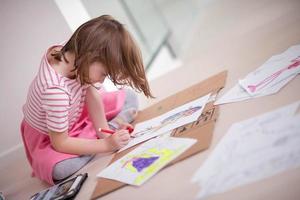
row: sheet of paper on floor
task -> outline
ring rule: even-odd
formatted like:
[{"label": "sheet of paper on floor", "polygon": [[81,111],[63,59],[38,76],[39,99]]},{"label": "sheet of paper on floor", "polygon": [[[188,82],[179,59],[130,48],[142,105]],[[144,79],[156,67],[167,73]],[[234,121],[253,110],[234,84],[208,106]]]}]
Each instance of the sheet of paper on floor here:
[{"label": "sheet of paper on floor", "polygon": [[[270,58],[262,65],[254,71],[248,74],[245,78],[241,80],[231,89],[224,95],[215,102],[214,105],[218,105],[228,103],[236,102],[263,96],[270,95],[276,93],[290,81],[299,74],[300,70],[299,62],[295,61],[291,62],[291,59],[300,59],[300,45],[296,45],[291,47],[281,54],[275,55]],[[255,86],[254,92],[248,93],[250,92],[244,89],[247,88],[247,83]],[[290,69],[292,70],[284,70],[288,66],[292,64],[296,66]],[[260,80],[261,83],[252,83],[253,79],[255,81]],[[277,73],[273,74],[273,76],[268,74],[276,71],[277,69]],[[282,72],[277,68],[283,69]],[[262,79],[265,78],[265,80]]]},{"label": "sheet of paper on floor", "polygon": [[283,53],[270,59],[261,67],[253,72],[249,74],[243,79],[239,81],[240,86],[242,86],[250,95],[254,95],[261,94],[261,91],[267,86],[271,87],[281,81],[287,78],[300,72],[300,45],[296,45],[291,47]]},{"label": "sheet of paper on floor", "polygon": [[135,136],[129,142],[126,146],[119,150],[119,152],[129,148],[144,141],[162,134],[179,127],[197,120],[201,114],[211,95],[209,94],[202,97],[185,104],[163,114],[159,116],[143,122],[136,124],[134,132],[131,135]]},{"label": "sheet of paper on floor", "polygon": [[295,77],[298,75],[296,74],[297,75],[293,75],[279,82],[271,87],[270,86],[265,88],[266,89],[262,90],[260,94],[251,95],[244,90],[238,83],[225,94],[220,98],[215,101],[214,105],[217,105],[229,103],[242,101],[258,97],[265,96],[277,93],[280,89],[284,86]]},{"label": "sheet of paper on floor", "polygon": [[300,101],[294,103],[276,110],[232,125],[228,131],[218,144],[205,162],[193,176],[192,182],[197,182],[201,189],[198,195],[199,199],[204,198],[210,195],[224,192],[233,188],[239,186],[263,179],[284,171],[288,169],[300,166],[300,115],[295,115],[300,106]]},{"label": "sheet of paper on floor", "polygon": [[129,184],[136,185],[140,185],[142,184],[170,162],[173,160],[193,145],[196,141],[195,139],[185,138],[165,137],[160,138],[155,138],[148,141],[144,143],[118,160],[113,163],[98,174],[97,176],[105,178],[112,179]]}]

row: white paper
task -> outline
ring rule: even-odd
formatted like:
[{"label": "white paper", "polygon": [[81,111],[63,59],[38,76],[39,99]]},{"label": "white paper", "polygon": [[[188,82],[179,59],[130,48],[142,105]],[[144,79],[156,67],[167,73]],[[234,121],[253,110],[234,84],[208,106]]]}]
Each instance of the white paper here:
[{"label": "white paper", "polygon": [[144,141],[162,134],[179,127],[197,120],[201,114],[204,108],[210,97],[210,93],[209,95],[204,96],[174,109],[164,114],[146,121],[136,124],[134,131],[131,135],[134,136],[129,142],[126,146],[118,151],[122,151]]},{"label": "white paper", "polygon": [[253,72],[249,74],[243,79],[239,81],[240,86],[248,93],[251,95],[255,95],[260,94],[263,89],[268,86],[271,87],[276,84],[285,79],[300,72],[300,45],[296,45],[291,47],[280,55],[279,55],[272,59],[270,59],[266,62],[259,68]]},{"label": "white paper", "polygon": [[242,101],[254,98],[259,97],[265,96],[277,93],[280,89],[284,86],[296,76],[298,75],[296,74],[297,75],[293,75],[285,79],[270,87],[271,86],[267,86],[265,89],[261,90],[259,94],[251,95],[246,92],[239,84],[237,84],[225,94],[214,103],[214,105],[217,105],[229,103]]},{"label": "white paper", "polygon": [[148,141],[143,144],[113,163],[98,174],[97,176],[105,178],[112,179],[129,184],[136,185],[141,185],[165,166],[193,145],[197,140],[189,138],[162,137],[164,138],[156,138]]},{"label": "white paper", "polygon": [[227,191],[237,186],[242,185],[262,179],[283,171],[300,165],[300,116],[294,116],[299,107],[300,101],[257,117],[237,123],[233,124],[226,135],[225,135],[206,161],[195,174],[192,179],[193,182],[198,182],[201,188],[198,198],[203,198],[209,195]]},{"label": "white paper", "polygon": [[[222,154],[222,150],[221,149],[223,145],[222,144],[226,142],[228,139],[226,138],[231,138],[243,136],[244,132],[246,134],[249,129],[251,131],[252,126],[254,128],[260,127],[262,125],[274,122],[278,120],[279,121],[291,116],[294,116],[298,109],[300,104],[300,100],[296,102],[291,104],[280,108],[270,112],[239,122],[235,123],[229,128],[228,132],[224,135],[222,139],[219,143],[215,148],[213,152],[207,160],[201,167],[193,177],[193,181],[199,180],[200,175],[198,174],[202,174],[201,176],[205,175],[206,174],[208,169],[205,169],[206,173],[202,173],[202,169],[206,168],[206,164],[207,165],[219,154],[217,153]],[[226,156],[227,156],[225,152],[224,154]]]},{"label": "white paper", "polygon": [[[215,102],[214,105],[226,104],[227,103],[236,102],[263,96],[270,95],[276,93],[297,75],[300,71],[300,45],[296,45],[291,47],[281,54],[275,55],[270,58],[262,65],[254,71],[248,74],[245,78],[241,80],[231,89],[224,95]],[[254,86],[255,90],[251,92],[248,86],[250,85]],[[287,69],[287,66],[291,65],[292,63],[296,66],[289,69]],[[295,62],[294,59],[298,59],[298,63]]]}]

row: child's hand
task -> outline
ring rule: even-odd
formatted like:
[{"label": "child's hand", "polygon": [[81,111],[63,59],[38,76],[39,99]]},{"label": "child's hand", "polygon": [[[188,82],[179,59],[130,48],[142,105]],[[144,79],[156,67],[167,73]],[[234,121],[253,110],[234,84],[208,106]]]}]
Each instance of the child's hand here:
[{"label": "child's hand", "polygon": [[121,126],[121,129],[125,129],[129,131],[129,135],[130,134],[133,132],[134,128],[132,124],[127,123],[123,123]]},{"label": "child's hand", "polygon": [[136,109],[127,109],[129,110],[122,111],[118,116],[113,119],[113,123],[114,123],[118,126],[115,126],[115,128],[122,129],[134,130],[132,124],[129,123],[132,122],[136,119],[138,113]]},{"label": "child's hand", "polygon": [[107,138],[106,138],[112,147],[112,151],[117,150],[123,147],[128,144],[130,138],[130,134],[129,134],[128,130],[119,130],[117,131],[111,136]]}]

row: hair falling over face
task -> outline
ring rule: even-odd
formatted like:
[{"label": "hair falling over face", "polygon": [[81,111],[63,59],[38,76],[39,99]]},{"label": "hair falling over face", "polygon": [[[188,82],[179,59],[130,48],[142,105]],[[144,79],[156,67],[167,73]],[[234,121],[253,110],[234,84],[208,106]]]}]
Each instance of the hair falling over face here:
[{"label": "hair falling over face", "polygon": [[75,57],[74,66],[74,71],[76,71],[76,78],[79,78],[81,84],[90,84],[91,82],[89,78],[89,67],[92,63],[97,61],[102,63],[106,68],[109,77],[114,84],[119,85],[128,85],[139,92],[143,92],[146,97],[153,97],[150,90],[148,82],[146,77],[143,63],[141,53],[134,40],[130,34],[122,24],[109,15],[103,15],[93,19],[83,24],[76,30],[68,41],[61,50],[56,52],[52,56],[61,62],[63,58],[67,63],[68,61],[65,57],[65,53],[68,52],[74,53]]}]

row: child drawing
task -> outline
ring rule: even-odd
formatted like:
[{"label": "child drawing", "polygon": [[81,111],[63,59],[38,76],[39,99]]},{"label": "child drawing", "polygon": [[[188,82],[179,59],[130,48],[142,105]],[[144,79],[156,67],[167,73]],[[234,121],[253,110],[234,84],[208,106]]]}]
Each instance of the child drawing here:
[{"label": "child drawing", "polygon": [[[137,98],[133,90],[125,89],[114,92],[106,92],[102,89],[98,90],[95,84],[102,84],[105,78],[109,78],[115,85],[127,85],[139,92],[143,92],[145,96],[152,97],[146,77],[140,51],[129,33],[122,24],[110,16],[104,15],[93,19],[81,25],[66,43],[51,46],[46,52],[42,59],[38,73],[32,82],[28,92],[27,100],[23,108],[24,118],[21,125],[22,137],[27,157],[33,171],[33,175],[51,184],[56,181],[60,181],[70,176],[86,164],[97,153],[112,152],[124,147],[131,137],[125,127],[132,126],[130,123],[134,120],[138,107]],[[115,129],[115,134],[111,135],[97,132],[99,127],[106,129]]]}]

